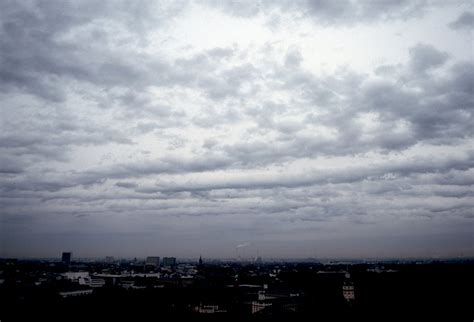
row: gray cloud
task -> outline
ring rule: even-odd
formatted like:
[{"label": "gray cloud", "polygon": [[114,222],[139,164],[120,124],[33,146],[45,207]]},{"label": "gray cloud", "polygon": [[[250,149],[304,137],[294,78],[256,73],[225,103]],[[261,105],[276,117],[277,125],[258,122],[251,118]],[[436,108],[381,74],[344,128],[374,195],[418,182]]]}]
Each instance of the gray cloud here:
[{"label": "gray cloud", "polygon": [[[115,244],[131,245],[127,252],[140,257],[159,249],[142,250],[143,245],[159,245],[168,253],[176,250],[178,256],[191,256],[207,248],[211,256],[222,256],[244,242],[278,256],[309,256],[315,245],[325,245],[321,251],[333,255],[346,240],[358,241],[360,247],[347,247],[346,254],[379,255],[384,251],[376,247],[364,253],[363,249],[388,236],[393,239],[392,254],[427,254],[426,249],[436,250],[445,240],[455,246],[440,248],[444,255],[473,252],[466,236],[472,230],[474,95],[474,63],[460,49],[468,35],[454,30],[468,28],[470,13],[452,3],[444,7],[460,16],[439,35],[451,35],[459,45],[429,36],[431,20],[443,14],[439,4],[421,1],[365,1],[151,2],[4,2],[0,3],[0,212],[2,256],[49,254],[61,244],[102,256],[86,242],[90,238],[103,246],[102,253],[113,253]],[[412,240],[425,247],[411,253],[394,241]],[[379,41],[381,48],[368,47],[359,33]],[[408,29],[402,44],[392,34],[402,29]],[[247,26],[252,26],[252,33],[244,34]],[[382,48],[390,40],[390,49]]]},{"label": "gray cloud", "polygon": [[302,62],[303,58],[301,54],[298,50],[294,49],[290,49],[286,54],[285,59],[285,67],[292,68],[299,67],[300,63]]},{"label": "gray cloud", "polygon": [[470,12],[463,12],[457,19],[449,24],[450,28],[458,30],[459,29],[464,29],[471,30],[474,26],[474,13]]},{"label": "gray cloud", "polygon": [[445,63],[448,59],[449,55],[446,53],[438,51],[437,49],[430,45],[423,44],[419,44],[409,50],[410,57],[411,61],[411,68],[417,73],[423,73],[429,70],[434,68],[439,67]]},{"label": "gray cloud", "polygon": [[[284,91],[291,91],[294,98],[301,98],[298,103],[294,102],[279,109],[267,104],[261,108],[248,110],[249,116],[258,123],[258,128],[248,130],[252,133],[266,129],[278,134],[270,146],[263,137],[231,144],[214,145],[213,150],[221,149],[233,158],[240,160],[242,164],[263,164],[297,158],[327,155],[355,154],[377,149],[388,151],[403,150],[421,142],[442,142],[459,140],[472,135],[473,114],[472,109],[474,101],[471,78],[473,66],[470,62],[454,64],[434,82],[424,74],[431,70],[438,68],[447,61],[448,56],[429,45],[419,44],[410,49],[410,59],[399,78],[372,79],[365,76],[357,76],[350,73],[344,75],[323,80],[314,75],[297,71],[283,72],[277,71],[276,75],[285,82]],[[335,135],[327,137],[298,132],[307,129],[316,129],[320,127],[330,127],[335,129]],[[371,112],[378,125],[368,133],[357,119],[367,116]],[[307,117],[299,121],[288,122],[283,117],[292,113],[306,113]],[[317,117],[312,116],[307,106],[315,106],[324,111]],[[274,121],[278,117],[282,121]]]},{"label": "gray cloud", "polygon": [[117,182],[115,185],[122,188],[136,188],[137,186],[137,184],[132,182]]},{"label": "gray cloud", "polygon": [[261,14],[266,14],[275,10],[283,12],[289,12],[299,17],[310,18],[314,23],[325,25],[348,25],[365,22],[371,22],[391,20],[404,20],[421,15],[431,5],[426,1],[393,1],[389,0],[356,2],[347,0],[339,1],[320,0],[290,1],[270,1],[263,0],[259,1],[232,1],[228,2],[216,1],[208,1],[214,6],[228,14],[240,17],[251,17]]},{"label": "gray cloud", "polygon": [[[6,2],[2,4],[1,52],[0,57],[1,64],[0,79],[3,85],[1,89],[10,91],[14,90],[25,91],[51,101],[63,101],[67,92],[64,81],[77,80],[89,82],[97,86],[107,87],[124,85],[143,87],[152,80],[160,84],[167,76],[157,77],[167,68],[166,64],[155,58],[151,62],[147,55],[135,56],[132,62],[127,55],[117,55],[116,47],[126,43],[132,44],[145,38],[145,32],[152,26],[156,27],[158,22],[177,14],[182,8],[182,4],[171,5],[156,5],[144,0],[131,4],[125,1],[119,1],[112,3],[96,3],[89,1],[78,3],[70,1],[49,1],[47,2]],[[113,32],[105,32],[107,27],[124,28],[131,34],[120,39],[114,39]],[[69,34],[81,32],[72,40]],[[87,47],[81,44],[88,43]]]},{"label": "gray cloud", "polygon": [[364,180],[375,181],[383,179],[386,175],[406,177],[419,173],[429,173],[436,172],[441,173],[453,170],[467,170],[474,166],[473,151],[469,152],[471,153],[457,159],[437,160],[421,160],[399,163],[401,164],[389,164],[373,165],[369,167],[351,168],[344,170],[333,170],[327,169],[319,171],[306,172],[302,174],[260,176],[256,177],[251,175],[247,175],[236,179],[230,179],[213,181],[205,180],[201,182],[186,183],[182,185],[163,185],[159,184],[154,188],[147,189],[147,193],[158,192],[174,192],[204,190],[237,189],[269,189],[277,187],[282,187],[289,188],[311,186],[321,184],[338,184],[359,182]]}]

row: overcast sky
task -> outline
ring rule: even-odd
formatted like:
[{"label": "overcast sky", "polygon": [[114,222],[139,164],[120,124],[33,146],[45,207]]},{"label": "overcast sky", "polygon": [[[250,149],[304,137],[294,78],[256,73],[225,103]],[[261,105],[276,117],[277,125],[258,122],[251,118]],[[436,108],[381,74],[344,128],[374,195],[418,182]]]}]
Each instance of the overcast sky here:
[{"label": "overcast sky", "polygon": [[5,1],[0,1],[0,208],[1,256],[30,257],[45,256],[58,257],[62,251],[72,251],[76,257],[100,256],[253,257],[407,257],[474,256],[474,69],[473,46],[474,4],[470,1],[319,0],[315,1]]}]

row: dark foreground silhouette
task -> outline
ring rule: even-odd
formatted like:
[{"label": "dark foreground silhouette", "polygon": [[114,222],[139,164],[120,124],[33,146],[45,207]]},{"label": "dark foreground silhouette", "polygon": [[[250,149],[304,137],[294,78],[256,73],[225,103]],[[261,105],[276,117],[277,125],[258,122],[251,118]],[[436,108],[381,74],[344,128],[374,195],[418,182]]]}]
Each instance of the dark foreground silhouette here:
[{"label": "dark foreground silhouette", "polygon": [[[126,278],[123,272],[131,271],[129,264],[76,263],[70,266],[45,262],[1,260],[0,317],[1,322],[25,320],[57,321],[122,320],[135,321],[143,319],[154,320],[183,318],[187,321],[361,321],[421,320],[474,321],[474,261],[417,263],[400,264],[396,263],[325,265],[314,263],[228,264],[196,265],[193,276],[183,276],[178,268],[174,267],[161,270],[159,277],[153,275],[145,276],[129,274]],[[65,279],[63,274],[68,271],[88,272],[93,276],[99,276],[94,287]],[[79,291],[88,291],[76,296],[68,296]],[[134,265],[134,272],[140,269],[140,265]]]}]

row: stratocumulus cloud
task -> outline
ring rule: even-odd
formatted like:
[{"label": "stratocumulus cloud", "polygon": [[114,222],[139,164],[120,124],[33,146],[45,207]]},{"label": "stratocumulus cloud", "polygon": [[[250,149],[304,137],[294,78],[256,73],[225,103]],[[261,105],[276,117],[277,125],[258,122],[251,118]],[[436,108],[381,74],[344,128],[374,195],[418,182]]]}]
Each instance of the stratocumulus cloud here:
[{"label": "stratocumulus cloud", "polygon": [[82,256],[175,254],[179,256],[234,256],[236,248],[272,257],[443,256],[473,255],[474,201],[474,63],[472,55],[473,14],[466,2],[435,3],[427,1],[283,1],[77,1],[5,1],[0,4],[0,144],[1,256],[54,256],[67,247]]}]

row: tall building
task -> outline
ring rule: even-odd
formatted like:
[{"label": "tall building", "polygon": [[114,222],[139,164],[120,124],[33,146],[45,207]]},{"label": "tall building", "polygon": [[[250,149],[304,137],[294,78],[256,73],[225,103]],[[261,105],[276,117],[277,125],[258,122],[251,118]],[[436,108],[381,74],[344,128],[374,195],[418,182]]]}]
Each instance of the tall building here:
[{"label": "tall building", "polygon": [[354,300],[355,298],[355,292],[354,285],[350,277],[350,273],[346,273],[345,278],[345,280],[342,287],[343,293],[343,297],[344,297],[346,301],[350,302]]},{"label": "tall building", "polygon": [[176,258],[174,257],[164,257],[162,261],[163,266],[175,266],[176,264]]},{"label": "tall building", "polygon": [[62,263],[66,264],[70,264],[72,257],[72,253],[70,252],[63,252],[62,255],[62,260],[61,258]]},{"label": "tall building", "polygon": [[153,257],[147,257],[145,263],[145,271],[154,270],[158,269],[160,265],[160,257],[156,256],[151,256]]}]

